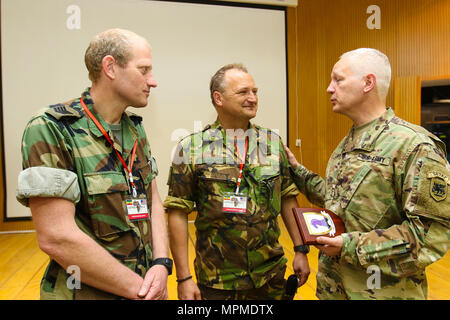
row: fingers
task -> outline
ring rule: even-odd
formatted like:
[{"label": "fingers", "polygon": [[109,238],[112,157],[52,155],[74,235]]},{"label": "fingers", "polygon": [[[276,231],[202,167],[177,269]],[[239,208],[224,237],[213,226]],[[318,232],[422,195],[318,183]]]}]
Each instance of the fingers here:
[{"label": "fingers", "polygon": [[304,285],[307,281],[309,276],[309,272],[299,272],[301,273],[297,274],[298,282],[298,287],[300,287]]},{"label": "fingers", "polygon": [[150,280],[147,278],[145,278],[139,291],[138,296],[140,298],[144,298],[147,294],[149,290],[150,286]]},{"label": "fingers", "polygon": [[195,292],[194,295],[194,299],[197,300],[202,300],[200,291],[199,290]]},{"label": "fingers", "polygon": [[167,290],[167,272],[165,267],[159,268],[152,267],[146,274],[143,282],[138,294],[139,297],[148,300],[162,300],[167,299],[168,295]]},{"label": "fingers", "polygon": [[191,279],[186,281],[179,284],[178,287],[178,298],[181,300],[201,300],[201,294],[199,289],[195,282]]},{"label": "fingers", "polygon": [[284,149],[286,153],[287,158],[291,166],[295,169],[299,166],[299,164],[296,159],[294,155],[288,147],[284,144],[283,145]]},{"label": "fingers", "polygon": [[342,236],[338,236],[333,238],[323,237],[318,237],[316,240],[318,244],[319,245],[315,245],[316,248],[321,251],[325,254],[329,256],[336,256],[340,254],[342,249],[343,241]]}]

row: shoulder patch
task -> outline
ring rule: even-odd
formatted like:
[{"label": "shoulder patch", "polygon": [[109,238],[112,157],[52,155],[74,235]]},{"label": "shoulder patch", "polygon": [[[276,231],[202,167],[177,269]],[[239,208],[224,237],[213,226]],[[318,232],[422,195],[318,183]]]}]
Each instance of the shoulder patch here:
[{"label": "shoulder patch", "polygon": [[430,194],[433,199],[437,201],[441,201],[446,199],[448,191],[448,187],[447,183],[443,178],[439,176],[434,176],[436,177],[431,178],[430,189]]},{"label": "shoulder patch", "polygon": [[427,178],[431,179],[429,191],[432,198],[437,201],[441,201],[446,199],[448,191],[448,184],[450,184],[450,177],[449,177],[444,173],[440,171],[434,170],[428,171]]}]

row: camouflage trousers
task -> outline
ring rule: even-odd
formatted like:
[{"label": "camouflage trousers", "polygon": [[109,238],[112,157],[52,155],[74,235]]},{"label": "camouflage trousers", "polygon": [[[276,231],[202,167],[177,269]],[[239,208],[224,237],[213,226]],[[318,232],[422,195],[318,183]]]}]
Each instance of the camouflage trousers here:
[{"label": "camouflage trousers", "polygon": [[284,277],[286,269],[285,266],[279,273],[260,288],[255,288],[244,290],[227,290],[217,289],[198,284],[201,294],[203,300],[282,300],[284,296],[286,281]]}]

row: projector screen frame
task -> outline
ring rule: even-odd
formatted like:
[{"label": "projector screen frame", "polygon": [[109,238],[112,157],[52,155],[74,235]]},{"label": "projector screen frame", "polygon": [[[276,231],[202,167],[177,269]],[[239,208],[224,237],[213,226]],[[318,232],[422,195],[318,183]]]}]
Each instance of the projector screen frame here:
[{"label": "projector screen frame", "polygon": [[[260,9],[275,10],[284,12],[285,63],[286,91],[286,139],[285,143],[289,146],[289,79],[288,75],[289,65],[288,57],[287,14],[287,6],[282,6],[248,3],[221,1],[184,0],[165,1],[167,0],[155,0],[153,1],[174,3],[173,2],[198,4],[207,5],[214,5],[234,7],[255,8]],[[2,39],[2,27],[0,23],[0,132],[2,133],[1,142],[1,160],[2,190],[2,199],[3,203],[2,208],[3,222],[31,221],[33,216],[7,217],[7,198],[8,192],[15,192],[15,190],[7,190],[6,171],[5,139],[4,122],[4,117],[3,110],[4,106],[3,95],[3,80]],[[2,12],[1,0],[0,1],[0,21]]]}]

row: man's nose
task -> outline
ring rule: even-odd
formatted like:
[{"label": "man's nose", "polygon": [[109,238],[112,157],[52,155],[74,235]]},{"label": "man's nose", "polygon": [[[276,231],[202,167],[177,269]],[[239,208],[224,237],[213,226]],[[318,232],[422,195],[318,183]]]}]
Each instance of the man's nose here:
[{"label": "man's nose", "polygon": [[326,92],[330,94],[334,93],[335,90],[333,84],[332,86],[332,82],[331,81],[328,87],[327,86]]},{"label": "man's nose", "polygon": [[256,93],[252,91],[251,90],[248,96],[247,100],[251,102],[257,102],[258,98]]},{"label": "man's nose", "polygon": [[147,83],[149,87],[153,87],[153,88],[157,87],[157,83],[153,75],[149,76],[147,79]]}]

